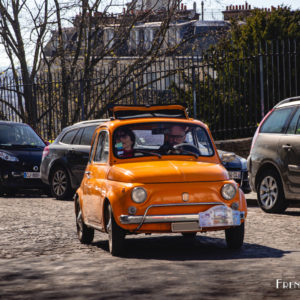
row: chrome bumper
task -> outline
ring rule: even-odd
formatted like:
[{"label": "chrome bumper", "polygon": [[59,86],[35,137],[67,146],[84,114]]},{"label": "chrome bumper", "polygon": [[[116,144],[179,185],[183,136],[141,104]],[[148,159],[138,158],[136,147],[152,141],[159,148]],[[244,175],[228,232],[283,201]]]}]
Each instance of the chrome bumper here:
[{"label": "chrome bumper", "polygon": [[[120,220],[122,224],[140,224],[143,220],[143,223],[163,223],[184,222],[192,222],[199,221],[199,214],[184,214],[180,215],[161,215],[141,216],[134,216],[122,215],[120,216]],[[245,218],[245,214],[244,212],[240,212],[241,221]]]},{"label": "chrome bumper", "polygon": [[[150,205],[145,211],[144,215],[140,215],[136,216],[132,215],[120,215],[120,222],[125,225],[130,224],[139,224],[135,231],[139,230],[143,224],[150,223],[169,223],[192,222],[199,222],[199,214],[190,214],[168,215],[147,215],[150,209],[156,207],[164,207],[187,206],[202,206],[206,205],[215,206],[219,205],[226,206],[223,202],[203,202],[199,203],[190,203],[174,204],[170,204]],[[241,220],[245,219],[245,212],[240,212]]]}]

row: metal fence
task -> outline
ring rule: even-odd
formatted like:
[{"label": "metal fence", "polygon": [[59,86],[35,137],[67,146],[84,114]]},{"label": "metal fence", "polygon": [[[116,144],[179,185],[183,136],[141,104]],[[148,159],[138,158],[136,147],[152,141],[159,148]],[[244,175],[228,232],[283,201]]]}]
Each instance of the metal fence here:
[{"label": "metal fence", "polygon": [[[36,113],[36,127],[39,133],[46,139],[54,139],[63,127],[82,120],[107,117],[107,105],[112,102],[120,104],[143,104],[186,103],[189,110],[190,116],[201,120],[208,124],[215,139],[226,139],[252,136],[258,124],[266,112],[277,102],[287,97],[298,95],[300,62],[297,47],[297,41],[267,41],[254,49],[241,49],[219,53],[207,51],[197,56],[166,57],[148,63],[138,64],[129,72],[129,67],[135,62],[135,58],[106,58],[94,73],[91,79],[84,78],[82,74],[77,74],[70,82],[63,81],[59,73],[46,73],[38,75],[31,87]],[[22,94],[24,87],[20,79],[16,80],[4,75],[0,79],[0,119],[24,122],[25,103]]]}]

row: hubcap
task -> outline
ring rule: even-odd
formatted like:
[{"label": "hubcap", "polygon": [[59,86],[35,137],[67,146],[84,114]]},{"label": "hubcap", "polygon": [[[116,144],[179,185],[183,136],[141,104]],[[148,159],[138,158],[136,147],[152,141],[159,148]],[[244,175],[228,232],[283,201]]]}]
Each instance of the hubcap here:
[{"label": "hubcap", "polygon": [[260,195],[260,199],[263,206],[267,209],[269,209],[273,207],[277,200],[278,196],[278,188],[276,180],[271,176],[268,176],[264,178],[260,186],[260,192],[259,190]]},{"label": "hubcap", "polygon": [[67,178],[65,172],[61,170],[59,170],[55,172],[53,179],[53,189],[55,193],[57,196],[61,196],[65,193],[67,186]]}]

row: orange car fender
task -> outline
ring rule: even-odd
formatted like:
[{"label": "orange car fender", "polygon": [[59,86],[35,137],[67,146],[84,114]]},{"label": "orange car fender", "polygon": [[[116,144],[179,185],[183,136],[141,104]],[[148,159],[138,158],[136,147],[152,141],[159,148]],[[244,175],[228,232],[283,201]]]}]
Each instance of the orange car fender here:
[{"label": "orange car fender", "polygon": [[[130,204],[131,200],[131,193],[133,184],[129,183],[116,182],[110,181],[110,182],[105,184],[103,188],[105,191],[105,198],[103,202],[102,211],[103,216],[105,216],[106,203],[109,202],[112,208],[112,211],[116,222],[121,228],[122,226],[119,220],[119,216],[122,214],[127,214],[128,208]],[[105,218],[102,218],[103,222],[102,226],[105,228]]]},{"label": "orange car fender", "polygon": [[240,188],[239,191],[239,205],[240,211],[246,212],[245,213],[245,219],[247,216],[247,204],[245,196],[242,190]]}]

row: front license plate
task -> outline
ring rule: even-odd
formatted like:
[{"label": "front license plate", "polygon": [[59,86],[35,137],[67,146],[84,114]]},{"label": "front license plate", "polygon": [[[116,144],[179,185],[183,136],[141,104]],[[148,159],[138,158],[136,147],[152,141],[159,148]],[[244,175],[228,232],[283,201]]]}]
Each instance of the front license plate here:
[{"label": "front license plate", "polygon": [[230,171],[228,172],[229,174],[230,179],[240,179],[241,177],[241,172],[239,171]]},{"label": "front license plate", "polygon": [[41,177],[40,172],[24,172],[24,178],[31,179],[35,178],[39,178]]},{"label": "front license plate", "polygon": [[240,211],[233,210],[227,206],[223,206],[219,205],[220,206],[215,206],[211,208],[206,211],[199,213],[199,226],[202,227],[209,227],[230,226],[237,226],[241,224],[240,213]]}]

